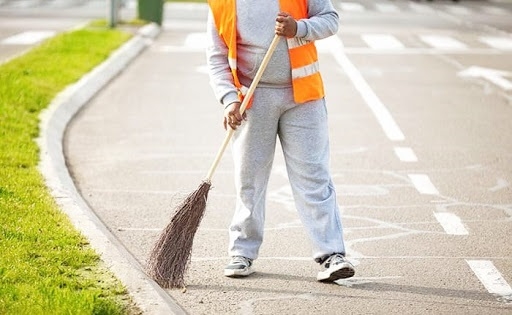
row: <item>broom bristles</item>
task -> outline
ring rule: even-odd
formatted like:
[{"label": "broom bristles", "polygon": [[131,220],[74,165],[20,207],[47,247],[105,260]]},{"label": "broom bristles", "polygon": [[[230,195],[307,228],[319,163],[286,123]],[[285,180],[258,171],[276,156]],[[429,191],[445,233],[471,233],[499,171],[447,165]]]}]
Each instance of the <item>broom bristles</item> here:
[{"label": "broom bristles", "polygon": [[197,189],[188,195],[175,211],[170,222],[163,231],[150,253],[147,266],[149,275],[161,286],[165,288],[181,288],[185,287],[185,283],[184,279],[190,260],[194,237],[205,211],[207,198],[211,185],[210,181],[203,181]]}]

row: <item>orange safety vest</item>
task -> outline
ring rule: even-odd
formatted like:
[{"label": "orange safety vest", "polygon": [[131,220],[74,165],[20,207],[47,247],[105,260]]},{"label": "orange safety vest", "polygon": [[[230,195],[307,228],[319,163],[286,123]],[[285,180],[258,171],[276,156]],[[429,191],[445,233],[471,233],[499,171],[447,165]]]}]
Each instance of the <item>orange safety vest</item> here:
[{"label": "orange safety vest", "polygon": [[[292,71],[292,83],[295,103],[303,103],[324,97],[324,88],[322,79],[319,70],[318,56],[316,48],[313,41],[309,41],[299,38],[294,37],[292,38],[287,38],[290,60]],[[218,33],[225,43],[228,48],[228,61],[232,74],[234,84],[238,90],[239,96],[241,100],[247,89],[240,82],[237,73],[237,57],[236,40],[237,36],[236,23],[236,0],[207,0],[212,11]],[[308,13],[307,0],[295,1],[297,0],[280,0],[280,10],[289,13],[296,20],[304,18],[308,18]]]}]

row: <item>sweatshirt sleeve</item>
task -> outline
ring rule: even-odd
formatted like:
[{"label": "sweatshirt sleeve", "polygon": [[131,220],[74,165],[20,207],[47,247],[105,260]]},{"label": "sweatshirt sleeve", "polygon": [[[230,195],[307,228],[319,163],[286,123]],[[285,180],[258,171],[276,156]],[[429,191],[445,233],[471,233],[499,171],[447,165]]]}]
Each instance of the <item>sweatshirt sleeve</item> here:
[{"label": "sweatshirt sleeve", "polygon": [[326,38],[337,33],[339,25],[339,16],[337,12],[334,8],[331,0],[308,0],[309,19],[302,19],[297,22],[297,32],[296,37],[303,38],[312,41]]},{"label": "sweatshirt sleeve", "polygon": [[215,24],[211,10],[210,10],[208,15],[207,24],[207,42],[206,55],[210,84],[217,100],[222,104],[226,106],[233,102],[238,101],[237,89],[234,84],[232,75],[228,61],[228,48],[218,33]]}]

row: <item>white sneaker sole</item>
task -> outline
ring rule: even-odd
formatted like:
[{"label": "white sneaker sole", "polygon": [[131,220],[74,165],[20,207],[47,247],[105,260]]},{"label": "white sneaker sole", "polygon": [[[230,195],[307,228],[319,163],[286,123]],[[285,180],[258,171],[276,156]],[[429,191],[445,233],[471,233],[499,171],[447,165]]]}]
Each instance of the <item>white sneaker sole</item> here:
[{"label": "white sneaker sole", "polygon": [[254,269],[251,267],[243,269],[224,269],[224,276],[229,277],[235,278],[240,277],[244,277],[248,276],[253,273],[254,273]]},{"label": "white sneaker sole", "polygon": [[344,279],[349,278],[354,276],[355,272],[354,268],[348,263],[343,263],[338,265],[337,265],[324,271],[319,272],[317,276],[317,281],[324,282],[333,282],[340,279]]}]

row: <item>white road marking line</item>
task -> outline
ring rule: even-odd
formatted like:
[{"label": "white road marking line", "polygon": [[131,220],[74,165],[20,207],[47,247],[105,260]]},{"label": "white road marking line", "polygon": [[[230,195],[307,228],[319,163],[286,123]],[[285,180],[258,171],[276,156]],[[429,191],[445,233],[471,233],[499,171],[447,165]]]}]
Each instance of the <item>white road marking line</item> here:
[{"label": "white road marking line", "polygon": [[489,293],[497,295],[502,298],[506,301],[511,302],[512,300],[512,289],[492,262],[487,260],[466,260],[466,261],[472,270]]},{"label": "white road marking line", "polygon": [[26,31],[10,37],[6,38],[0,42],[1,44],[10,45],[28,45],[35,44],[47,38],[54,36],[56,32],[54,31]]},{"label": "white road marking line", "polygon": [[405,162],[416,162],[418,161],[417,157],[412,149],[413,148],[405,147],[395,147],[394,149],[395,153],[400,160],[400,161]]},{"label": "white road marking line", "polygon": [[159,232],[163,230],[163,228],[141,228],[123,227],[119,227],[118,226],[117,231],[132,231],[145,232],[150,231]]},{"label": "white road marking line", "polygon": [[303,300],[318,301],[315,295],[311,293],[302,293],[304,294],[290,295],[283,295],[273,294],[275,295],[265,297],[248,299],[248,300],[241,301],[239,305],[239,309],[238,313],[242,315],[251,315],[256,313],[254,309],[255,309],[255,305],[260,304],[265,304],[269,301],[277,301],[284,300],[289,302],[291,300]]},{"label": "white road marking line", "polygon": [[439,192],[433,184],[430,179],[426,174],[408,174],[408,176],[411,181],[415,187],[421,194],[433,195],[437,195],[440,193]]},{"label": "white road marking line", "polygon": [[434,212],[435,217],[441,225],[447,234],[454,235],[467,235],[469,234],[458,216],[452,213],[448,212]]},{"label": "white road marking line", "polygon": [[442,7],[445,11],[449,11],[450,13],[462,15],[469,15],[473,13],[474,12],[470,9],[465,7],[457,6],[446,5]]},{"label": "white road marking line", "polygon": [[427,44],[438,49],[444,49],[464,50],[468,49],[467,45],[449,36],[439,35],[419,35],[420,39]]},{"label": "white road marking line", "polygon": [[184,46],[186,47],[195,48],[199,48],[203,49],[206,48],[207,39],[206,37],[206,33],[204,32],[198,32],[194,33],[189,33],[186,38],[185,41]]},{"label": "white road marking line", "polygon": [[409,3],[409,8],[413,11],[417,12],[418,13],[434,13],[435,11],[435,10],[427,6],[426,5],[413,3]]},{"label": "white road marking line", "polygon": [[166,3],[165,6],[168,7],[173,10],[182,11],[207,11],[209,6],[205,3],[199,3],[179,2],[172,2],[170,3]]},{"label": "white road marking line", "polygon": [[482,78],[496,85],[502,89],[506,91],[508,90],[512,90],[512,82],[504,78],[511,75],[510,72],[497,69],[488,68],[476,66],[472,66],[460,72],[459,71],[458,76],[465,77]]},{"label": "white road marking line", "polygon": [[481,36],[483,37],[479,37],[479,41],[483,42],[484,43],[493,48],[499,49],[502,50],[512,50],[512,39],[503,37],[502,37]]},{"label": "white road marking line", "polygon": [[166,45],[162,45],[160,46],[156,46],[151,48],[151,50],[164,53],[179,53],[200,52],[204,52],[204,48],[200,48],[198,47],[194,48],[182,46]]},{"label": "white road marking line", "polygon": [[361,12],[365,11],[365,7],[361,4],[353,2],[343,2],[339,4],[339,6],[342,11],[353,12]]},{"label": "white road marking line", "polygon": [[345,53],[350,55],[354,54],[365,55],[370,55],[374,54],[379,55],[391,54],[402,55],[427,55],[446,54],[455,53],[459,55],[497,55],[502,54],[502,51],[494,48],[475,48],[460,50],[462,49],[445,49],[427,48],[429,47],[421,48],[412,48],[408,47],[400,49],[394,50],[377,50],[366,47],[345,47],[344,50]]},{"label": "white road marking line", "polygon": [[335,35],[319,41],[328,48],[337,62],[343,69],[374,114],[385,133],[388,138],[393,141],[403,141],[405,137],[388,110],[374,92],[354,65],[350,61],[343,51],[343,45],[340,39]]},{"label": "white road marking line", "polygon": [[399,279],[404,277],[402,276],[385,276],[381,277],[354,277],[347,279],[341,279],[334,282],[340,286],[351,287],[363,284],[371,283],[375,282],[373,280],[395,279]]},{"label": "white road marking line", "polygon": [[488,14],[497,15],[508,15],[511,13],[507,10],[502,8],[484,5],[480,9],[484,12]]},{"label": "white road marking line", "polygon": [[388,34],[365,34],[361,36],[363,40],[368,44],[368,46],[374,49],[381,50],[402,49],[406,47],[397,39],[393,36]]},{"label": "white road marking line", "polygon": [[398,12],[400,11],[398,7],[396,5],[384,3],[379,3],[381,4],[375,4],[376,7],[378,11],[385,13],[393,13]]},{"label": "white road marking line", "polygon": [[389,195],[389,189],[378,185],[337,185],[336,188],[338,194],[342,196],[380,196]]},{"label": "white road marking line", "polygon": [[504,189],[510,186],[510,183],[504,179],[500,178],[496,180],[498,181],[497,182],[496,185],[488,189],[489,191],[494,192]]}]

